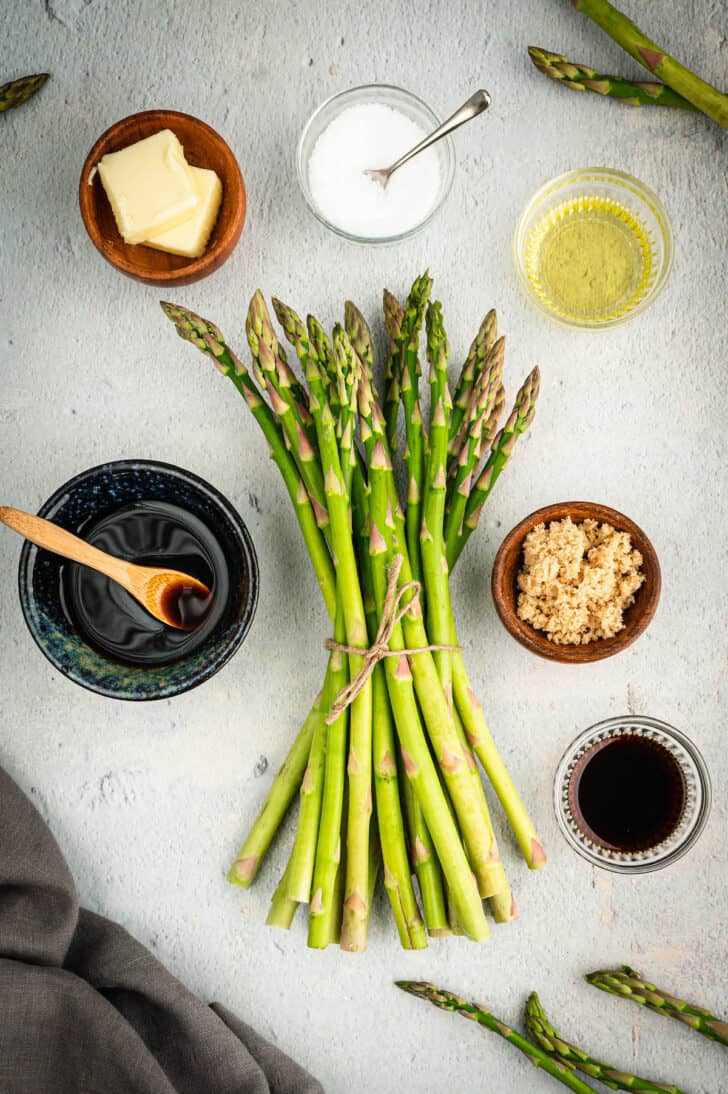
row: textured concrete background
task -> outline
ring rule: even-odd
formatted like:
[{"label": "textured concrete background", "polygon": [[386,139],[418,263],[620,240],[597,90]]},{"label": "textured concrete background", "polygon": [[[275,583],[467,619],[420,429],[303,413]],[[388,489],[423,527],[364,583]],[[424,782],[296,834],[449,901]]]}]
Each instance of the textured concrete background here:
[{"label": "textured concrete background", "polygon": [[[558,89],[534,73],[524,49],[529,42],[560,50],[581,61],[632,74],[637,66],[564,0],[340,3],[284,0],[265,6],[221,0],[112,3],[107,0],[8,0],[1,5],[2,79],[49,68],[54,78],[34,102],[0,119],[0,497],[33,511],[66,477],[106,459],[142,456],[177,462],[209,479],[240,507],[261,557],[261,596],[255,626],[235,660],[201,689],[165,704],[125,705],[93,696],[62,679],[37,652],[23,624],[14,586],[20,544],[0,533],[1,694],[0,761],[35,800],[65,849],[85,904],[124,923],[202,997],[223,1001],[315,1071],[332,1094],[450,1091],[546,1094],[553,1082],[495,1039],[396,992],[393,977],[428,977],[484,999],[507,1020],[517,1022],[528,989],[539,988],[548,1010],[597,1054],[701,1094],[728,1092],[726,1052],[667,1022],[596,993],[579,979],[585,971],[625,960],[724,1013],[726,944],[726,562],[725,420],[726,250],[725,134],[702,117],[668,111],[636,110]],[[220,130],[238,155],[249,189],[249,218],[237,253],[214,277],[173,297],[215,319],[239,346],[245,307],[256,285],[332,322],[349,294],[374,318],[385,283],[400,294],[427,263],[443,303],[455,360],[461,358],[485,309],[494,303],[510,342],[505,374],[510,394],[535,360],[543,367],[543,394],[532,435],[523,443],[455,577],[454,599],[470,664],[498,740],[551,853],[548,870],[529,876],[507,834],[501,838],[523,917],[479,949],[461,940],[442,941],[421,955],[402,954],[383,899],[374,912],[369,953],[360,957],[307,951],[302,920],[287,934],[262,927],[269,897],[293,837],[288,829],[249,895],[229,888],[223,874],[319,684],[327,624],[282,484],[240,399],[162,319],[154,289],[127,281],[101,260],[85,236],[77,208],[76,185],[86,152],[102,129],[132,111],[159,105],[193,112]],[[492,560],[504,531],[537,506],[571,497],[604,501],[632,515],[654,539],[665,573],[662,605],[647,635],[623,656],[581,669],[538,662],[508,638],[495,617],[487,584]],[[450,201],[427,233],[395,249],[365,251],[340,242],[310,218],[292,169],[296,138],[311,109],[335,90],[374,80],[400,83],[427,98],[443,115],[480,85],[494,96],[489,115],[457,135],[458,169]],[[510,253],[515,219],[530,195],[547,177],[587,163],[631,170],[661,194],[675,228],[676,264],[665,292],[645,317],[605,335],[578,334],[553,327],[527,305],[516,282]],[[687,731],[703,749],[715,782],[711,824],[692,854],[666,872],[631,880],[595,871],[566,848],[551,813],[551,779],[562,749],[584,726],[627,711],[655,715]],[[709,80],[728,84],[725,0],[624,0],[624,8]]]}]

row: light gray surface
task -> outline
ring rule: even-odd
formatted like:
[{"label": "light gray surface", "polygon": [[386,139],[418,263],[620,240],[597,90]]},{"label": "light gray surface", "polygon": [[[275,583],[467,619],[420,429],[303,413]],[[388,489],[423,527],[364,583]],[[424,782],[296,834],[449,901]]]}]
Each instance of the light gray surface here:
[{"label": "light gray surface", "polygon": [[[9,532],[0,534],[1,762],[39,804],[66,852],[87,906],[120,920],[202,996],[226,1003],[319,1075],[332,1094],[491,1090],[503,1094],[553,1090],[552,1081],[488,1035],[396,992],[393,977],[427,977],[484,999],[507,1020],[517,1022],[528,989],[539,988],[548,1011],[596,1053],[701,1094],[728,1092],[728,1055],[687,1031],[599,994],[579,981],[586,970],[626,960],[718,1010],[726,1008],[726,678],[725,573],[726,255],[725,134],[698,115],[626,107],[559,89],[534,73],[524,49],[529,42],[566,51],[573,59],[633,74],[638,68],[564,0],[396,4],[176,2],[129,4],[90,0],[5,0],[0,17],[4,79],[48,68],[54,77],[34,102],[0,119],[0,497],[32,511],[71,474],[106,459],[143,456],[176,462],[208,478],[238,506],[249,524],[260,556],[261,594],[255,627],[235,660],[200,690],[161,705],[124,705],[92,696],[59,677],[36,650],[22,622],[14,584],[19,544]],[[332,322],[348,295],[375,317],[383,284],[400,293],[428,263],[444,306],[454,357],[460,359],[486,307],[494,303],[509,340],[506,377],[510,394],[535,360],[543,367],[543,394],[531,437],[521,445],[454,580],[454,599],[468,658],[499,743],[551,853],[547,870],[529,876],[507,836],[501,840],[523,917],[479,949],[461,940],[438,942],[422,955],[402,954],[383,899],[377,904],[366,956],[308,952],[302,919],[288,935],[263,928],[268,899],[292,838],[289,828],[250,894],[230,889],[223,875],[319,683],[327,624],[283,487],[242,401],[162,319],[155,290],[126,280],[101,260],[85,236],[77,207],[76,184],[85,155],[100,131],[125,114],[156,105],[193,112],[220,130],[238,155],[249,189],[249,217],[238,251],[211,280],[167,294],[216,320],[240,347],[245,306],[256,285]],[[538,662],[509,639],[496,620],[487,585],[493,556],[504,531],[537,506],[571,497],[604,501],[633,516],[654,539],[665,573],[662,605],[646,637],[620,657],[582,669]],[[336,241],[306,213],[292,167],[296,137],[311,109],[335,90],[374,80],[402,83],[445,114],[478,85],[490,89],[494,106],[456,139],[459,163],[451,200],[427,233],[395,249],[367,251]],[[531,193],[551,175],[589,163],[628,169],[658,190],[677,237],[674,272],[662,297],[643,318],[605,335],[575,334],[552,326],[527,305],[515,280],[510,250],[515,219]],[[688,732],[704,751],[714,779],[715,801],[710,824],[696,850],[670,870],[632,881],[593,870],[566,848],[551,813],[551,779],[561,751],[582,727],[628,710],[660,717]],[[714,82],[727,84],[726,7],[720,0],[671,3],[623,1],[653,35]]]}]

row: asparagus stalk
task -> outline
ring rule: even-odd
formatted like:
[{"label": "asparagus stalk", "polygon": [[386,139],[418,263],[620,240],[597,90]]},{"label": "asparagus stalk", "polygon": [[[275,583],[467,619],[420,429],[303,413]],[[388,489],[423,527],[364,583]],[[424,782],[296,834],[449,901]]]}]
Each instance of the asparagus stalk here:
[{"label": "asparagus stalk", "polygon": [[519,917],[515,899],[509,887],[500,892],[489,898],[489,907],[494,920],[497,924],[501,924],[511,922]]},{"label": "asparagus stalk", "polygon": [[288,883],[288,868],[286,868],[273,895],[268,915],[266,919],[266,925],[273,926],[286,930],[290,928],[300,903],[289,898],[287,893]]},{"label": "asparagus stalk", "polygon": [[243,888],[250,888],[262,861],[302,781],[308,760],[314,731],[323,717],[321,710],[321,697],[319,694],[289,753],[278,772],[254,823],[228,874],[228,881]]},{"label": "asparagus stalk", "polygon": [[500,339],[491,352],[492,363],[487,373],[483,374],[465,425],[462,438],[458,438],[460,448],[456,462],[452,465],[448,483],[448,507],[444,525],[445,540],[453,554],[462,536],[466,510],[471,491],[473,475],[477,472],[483,448],[491,441],[504,404],[504,392],[500,378],[505,340]]},{"label": "asparagus stalk", "polygon": [[[309,920],[308,945],[313,948],[325,948],[330,942],[337,898],[337,878],[341,870],[341,840],[346,778],[346,754],[348,739],[348,711],[344,711],[327,730],[325,745],[324,776],[320,814],[320,826],[313,846],[315,854],[312,878]],[[324,697],[324,709],[328,711],[335,697],[348,681],[347,663],[343,654],[334,650],[330,658],[330,675]],[[334,635],[336,641],[344,642],[346,635],[343,611],[337,610]]]},{"label": "asparagus stalk", "polygon": [[654,105],[696,111],[695,106],[665,84],[648,81],[633,81],[620,76],[601,74],[585,65],[572,62],[565,56],[534,46],[529,46],[528,51],[533,64],[542,73],[567,88],[579,91],[589,91],[612,98],[631,106]]},{"label": "asparagus stalk", "polygon": [[686,1094],[681,1089],[674,1085],[655,1083],[650,1080],[618,1070],[611,1066],[595,1059],[581,1049],[566,1041],[551,1025],[544,1011],[537,994],[533,991],[527,1001],[525,1011],[525,1020],[527,1032],[534,1042],[554,1059],[560,1060],[569,1068],[579,1070],[591,1078],[597,1079],[610,1089],[617,1090],[647,1092],[647,1094]]},{"label": "asparagus stalk", "polygon": [[573,0],[574,7],[587,16],[643,66],[723,128],[728,128],[728,96],[702,79],[684,66],[643,33],[637,26],[607,0]]},{"label": "asparagus stalk", "polygon": [[450,934],[441,868],[433,844],[420,803],[414,793],[411,782],[402,768],[402,762],[400,757],[398,764],[401,797],[409,835],[409,844],[411,851],[412,866],[417,876],[422,903],[424,922],[429,934],[434,937],[441,937]]},{"label": "asparagus stalk", "polygon": [[503,1023],[481,1004],[469,1002],[446,990],[427,982],[397,981],[396,986],[406,992],[433,1004],[441,1009],[453,1012],[478,1023],[507,1041],[525,1055],[535,1068],[542,1069],[577,1094],[593,1094],[593,1088],[573,1073],[561,1062],[555,1059],[514,1030]]},{"label": "asparagus stalk", "polygon": [[402,326],[404,319],[404,311],[392,293],[384,289],[384,314],[385,326],[391,342],[385,366],[384,381],[384,404],[385,430],[390,452],[394,454],[397,450],[397,423],[401,393],[401,368],[402,348],[400,344]]},{"label": "asparagus stalk", "polygon": [[529,375],[516,396],[515,404],[505,425],[493,442],[490,456],[471,493],[467,504],[462,534],[459,538],[448,543],[447,560],[451,569],[478,523],[482,509],[511,455],[518,438],[530,425],[535,414],[535,406],[540,388],[540,373],[537,365]]},{"label": "asparagus stalk", "polygon": [[617,970],[607,970],[591,973],[586,976],[587,982],[603,991],[633,1001],[655,1012],[676,1019],[709,1039],[728,1046],[728,1023],[719,1019],[706,1009],[678,998],[670,994],[644,979],[640,973],[626,965]]},{"label": "asparagus stalk", "polygon": [[425,461],[422,415],[418,395],[420,371],[418,347],[419,335],[432,285],[432,281],[427,272],[414,282],[405,306],[399,339],[401,353],[400,386],[405,415],[407,448],[405,454],[408,479],[406,511],[406,532],[409,561],[415,580],[421,580],[420,539],[422,516],[422,496]]},{"label": "asparagus stalk", "polygon": [[4,112],[21,105],[35,95],[49,78],[49,72],[21,77],[0,86],[0,112]]},{"label": "asparagus stalk", "polygon": [[456,385],[453,397],[453,407],[450,426],[450,435],[449,456],[456,457],[458,450],[456,442],[461,425],[469,407],[474,386],[477,382],[489,353],[497,338],[497,319],[495,310],[491,309],[486,315],[470,348]]},{"label": "asparagus stalk", "polygon": [[[324,768],[327,732],[325,718],[322,712],[315,726],[307,765],[299,788],[300,806],[296,836],[292,853],[286,871],[288,876],[286,893],[289,899],[306,904],[310,898],[323,794]],[[325,701],[324,712],[330,696],[334,694],[332,680],[337,681],[341,678],[341,669],[334,653],[329,660],[329,667],[323,693]]]}]

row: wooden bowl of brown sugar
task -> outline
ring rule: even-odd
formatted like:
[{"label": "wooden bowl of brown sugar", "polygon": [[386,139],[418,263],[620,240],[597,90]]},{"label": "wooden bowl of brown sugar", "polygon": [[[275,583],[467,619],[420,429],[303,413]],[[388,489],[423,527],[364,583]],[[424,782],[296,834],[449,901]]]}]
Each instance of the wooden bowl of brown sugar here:
[{"label": "wooden bowl of brown sugar", "polygon": [[[491,577],[492,594],[499,618],[511,635],[528,650],[544,658],[565,663],[585,663],[607,658],[627,648],[644,632],[655,614],[661,592],[661,573],[658,558],[651,541],[640,527],[624,514],[601,504],[574,501],[554,504],[540,509],[526,517],[506,536],[497,553]],[[629,533],[632,545],[642,556],[641,571],[645,579],[634,595],[634,602],[623,611],[624,627],[611,637],[597,638],[585,644],[560,644],[550,639],[545,631],[539,630],[518,616],[518,576],[524,561],[524,540],[537,525],[561,521],[568,517],[577,525],[588,519],[609,525],[617,531]]]}]

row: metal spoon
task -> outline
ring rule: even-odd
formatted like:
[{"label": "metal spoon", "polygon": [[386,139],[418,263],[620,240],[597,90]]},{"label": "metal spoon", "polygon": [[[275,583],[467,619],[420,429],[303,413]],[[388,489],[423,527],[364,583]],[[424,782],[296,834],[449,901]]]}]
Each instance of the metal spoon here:
[{"label": "metal spoon", "polygon": [[[107,554],[50,521],[11,507],[0,507],[0,521],[38,546],[102,573],[122,587],[154,617],[170,627],[182,630],[191,630],[202,618],[211,601],[211,591],[195,578],[178,571],[155,567],[141,566]],[[192,626],[185,622],[181,607],[186,599],[197,620]]]},{"label": "metal spoon", "polygon": [[415,156],[433,144],[465,123],[473,119],[488,108],[491,100],[488,92],[481,89],[476,92],[449,118],[444,122],[432,133],[387,168],[375,169],[365,169],[363,173],[380,185],[385,188],[393,173]]}]

